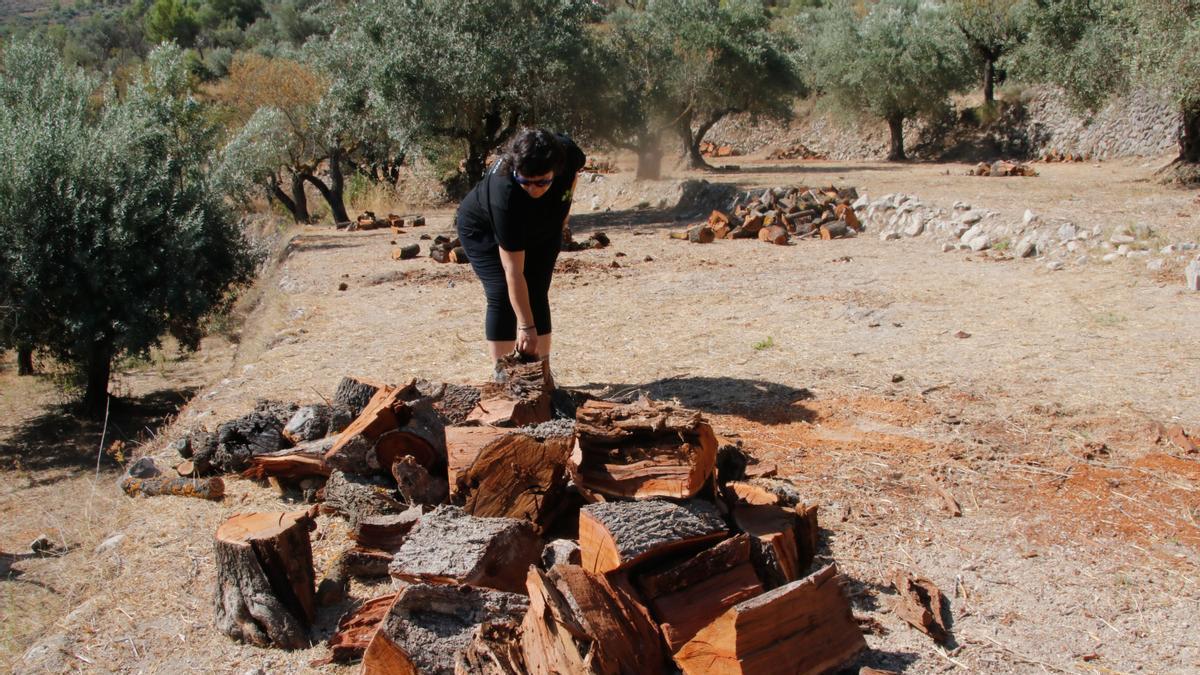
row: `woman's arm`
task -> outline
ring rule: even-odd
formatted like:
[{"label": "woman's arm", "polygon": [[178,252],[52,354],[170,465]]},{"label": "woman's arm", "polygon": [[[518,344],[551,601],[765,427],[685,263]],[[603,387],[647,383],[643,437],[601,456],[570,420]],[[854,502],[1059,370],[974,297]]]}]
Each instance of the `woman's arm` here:
[{"label": "woman's arm", "polygon": [[528,290],[523,271],[525,251],[508,251],[500,246],[499,251],[501,263],[504,270],[509,299],[517,318],[516,350],[524,354],[535,354],[537,349],[537,332],[530,304]]}]

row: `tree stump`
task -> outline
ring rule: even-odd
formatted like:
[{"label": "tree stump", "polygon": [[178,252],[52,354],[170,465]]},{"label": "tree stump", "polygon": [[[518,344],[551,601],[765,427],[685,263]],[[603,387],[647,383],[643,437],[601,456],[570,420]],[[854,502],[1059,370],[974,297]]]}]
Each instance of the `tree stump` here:
[{"label": "tree stump", "polygon": [[216,623],[219,630],[232,638],[259,646],[276,646],[288,649],[308,648],[310,642],[307,632],[315,617],[313,560],[309,532],[316,527],[308,511],[287,513],[257,513],[234,515],[218,528],[215,538],[215,557],[217,568]]}]

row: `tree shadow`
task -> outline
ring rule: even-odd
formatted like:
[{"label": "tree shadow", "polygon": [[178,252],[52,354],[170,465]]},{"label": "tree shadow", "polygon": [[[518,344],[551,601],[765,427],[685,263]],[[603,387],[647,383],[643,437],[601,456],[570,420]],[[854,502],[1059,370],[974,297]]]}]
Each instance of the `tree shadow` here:
[{"label": "tree shadow", "polygon": [[580,234],[611,229],[628,229],[651,226],[655,228],[670,227],[679,227],[686,219],[674,208],[646,208],[615,211],[596,212],[574,215],[570,217],[570,227],[577,240],[581,240]]},{"label": "tree shadow", "polygon": [[855,165],[846,164],[828,165],[788,164],[784,165],[757,165],[740,167],[736,172],[724,170],[714,172],[715,175],[727,175],[731,173],[752,174],[783,174],[806,173],[837,173],[875,171],[895,171],[902,170],[914,162],[910,161],[902,161],[885,164]]},{"label": "tree shadow", "polygon": [[[0,469],[21,469],[32,471],[59,469],[96,469],[98,453],[101,469],[120,469],[117,453],[109,451],[118,440],[128,449],[151,438],[174,418],[179,409],[199,391],[198,387],[161,389],[135,398],[112,398],[106,426],[104,419],[91,420],[79,415],[76,403],[59,404],[42,414],[25,421],[14,429],[10,436],[0,441]],[[33,479],[45,484],[71,477],[69,471],[59,475]],[[102,435],[104,448],[100,447]]]},{"label": "tree shadow", "polygon": [[337,235],[299,235],[292,238],[277,255],[277,262],[282,262],[295,254],[316,251],[361,247],[369,243],[360,238],[349,238]]},{"label": "tree shadow", "polygon": [[763,424],[785,424],[797,422],[811,422],[816,416],[816,412],[798,403],[814,398],[809,389],[758,380],[724,377],[683,376],[665,378],[642,384],[589,383],[572,388],[584,390],[595,397],[619,400],[635,400],[642,392],[656,400],[674,399],[684,406],[708,413],[735,415]]}]

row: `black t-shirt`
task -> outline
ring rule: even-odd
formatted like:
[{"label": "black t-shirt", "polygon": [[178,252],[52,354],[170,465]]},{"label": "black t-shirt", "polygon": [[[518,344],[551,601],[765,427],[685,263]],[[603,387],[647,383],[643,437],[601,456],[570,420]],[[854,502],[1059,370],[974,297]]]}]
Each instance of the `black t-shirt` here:
[{"label": "black t-shirt", "polygon": [[586,162],[586,156],[568,136],[558,135],[566,153],[563,169],[555,174],[552,184],[543,195],[534,200],[513,178],[512,170],[498,161],[464,199],[457,212],[457,230],[467,248],[499,246],[509,251],[523,251],[531,247],[543,247],[561,237],[562,224],[570,210],[573,184],[576,175]]}]

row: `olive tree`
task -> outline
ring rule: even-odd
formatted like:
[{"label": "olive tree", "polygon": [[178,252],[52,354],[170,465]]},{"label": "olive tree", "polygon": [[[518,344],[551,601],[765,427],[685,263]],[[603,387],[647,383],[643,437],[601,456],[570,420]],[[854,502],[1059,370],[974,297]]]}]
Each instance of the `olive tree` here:
[{"label": "olive tree", "polygon": [[450,193],[459,194],[483,176],[488,153],[507,140],[522,125],[554,125],[570,119],[569,107],[588,103],[573,96],[586,81],[579,65],[589,50],[584,25],[600,17],[602,9],[589,0],[367,0],[346,8],[331,38],[360,57],[356,70],[370,74],[372,94],[380,98],[390,118],[430,155],[450,145],[462,149],[462,159],[456,174],[444,178]]},{"label": "olive tree", "polygon": [[[105,410],[112,359],[122,354],[144,354],[170,332],[187,348],[199,346],[201,320],[227,298],[231,285],[249,279],[254,264],[239,226],[207,173],[216,131],[192,93],[182,51],[170,45],[152,51],[144,70],[119,93],[112,86],[95,90],[91,82],[38,45],[17,43],[6,48],[1,88],[5,93],[0,112],[0,228],[4,240],[2,268],[6,269],[0,319],[6,329],[0,339],[27,340],[64,361],[78,366],[86,378],[84,410],[95,415]],[[24,89],[29,93],[14,104],[9,92]]]},{"label": "olive tree", "polygon": [[950,19],[966,41],[976,62],[982,70],[982,82],[985,104],[992,104],[995,99],[996,64],[1019,45],[1025,34],[1025,25],[1027,14],[1023,9],[1030,0],[947,0]]},{"label": "olive tree", "polygon": [[904,160],[903,124],[906,119],[940,110],[946,105],[949,95],[964,86],[970,77],[965,50],[943,7],[918,0],[881,0],[860,17],[851,2],[844,1],[801,16],[800,21],[808,37],[803,46],[805,72],[811,79],[813,88],[846,111],[866,111],[888,122],[891,138],[888,160]]}]

